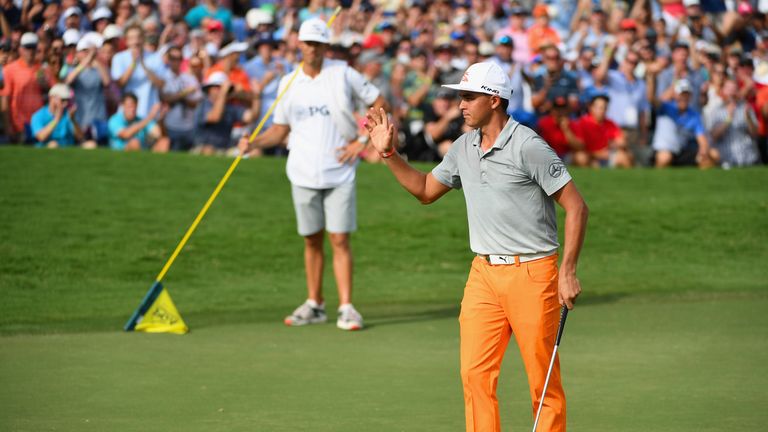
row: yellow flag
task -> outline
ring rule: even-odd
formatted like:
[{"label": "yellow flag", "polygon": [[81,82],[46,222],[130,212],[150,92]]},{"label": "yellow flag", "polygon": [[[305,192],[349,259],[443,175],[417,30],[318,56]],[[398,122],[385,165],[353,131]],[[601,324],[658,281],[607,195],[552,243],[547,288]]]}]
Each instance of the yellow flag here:
[{"label": "yellow flag", "polygon": [[135,327],[135,331],[141,331],[151,333],[171,333],[182,334],[187,333],[189,329],[181,317],[170,296],[167,290],[163,289],[154,302],[142,317]]}]

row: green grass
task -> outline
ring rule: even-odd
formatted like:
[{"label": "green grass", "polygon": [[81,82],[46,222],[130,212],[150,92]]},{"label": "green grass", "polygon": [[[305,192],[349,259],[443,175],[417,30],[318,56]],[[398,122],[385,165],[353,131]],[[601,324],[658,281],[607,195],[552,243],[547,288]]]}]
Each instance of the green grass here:
[{"label": "green grass", "polygon": [[[352,237],[356,261],[355,302],[371,326],[355,335],[338,331],[331,325],[302,329],[284,328],[279,320],[305,296],[301,241],[296,233],[283,159],[244,160],[164,280],[192,333],[184,336],[132,334],[120,330],[232,160],[170,154],[164,155],[0,148],[0,407],[0,431],[83,430],[287,431],[304,430],[436,431],[463,430],[463,408],[458,371],[458,307],[470,258],[462,193],[451,193],[432,206],[420,206],[396,184],[384,166],[362,165],[358,172],[359,231]],[[585,291],[569,321],[561,352],[569,403],[569,427],[576,431],[706,431],[764,429],[768,360],[766,266],[768,259],[768,169],[744,170],[597,171],[577,170],[572,172],[592,211],[579,273]],[[499,387],[505,430],[524,430],[532,424],[525,381],[515,347],[511,344]],[[329,307],[335,303],[333,278],[327,270],[326,285]]]}]

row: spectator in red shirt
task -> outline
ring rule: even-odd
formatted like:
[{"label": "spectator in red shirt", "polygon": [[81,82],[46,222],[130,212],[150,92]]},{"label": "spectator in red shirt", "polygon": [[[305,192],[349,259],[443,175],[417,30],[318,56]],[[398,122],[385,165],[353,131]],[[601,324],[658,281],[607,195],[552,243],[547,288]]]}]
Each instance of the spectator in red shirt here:
[{"label": "spectator in red shirt", "polygon": [[581,131],[579,127],[579,122],[569,118],[568,99],[564,96],[557,96],[553,101],[553,107],[549,114],[540,118],[538,124],[539,133],[542,137],[555,151],[560,158],[567,162],[571,155],[571,151],[581,151],[584,147],[584,142],[581,137]]},{"label": "spectator in red shirt", "polygon": [[9,119],[11,127],[11,136],[18,142],[22,142],[30,138],[25,135],[26,129],[30,122],[32,115],[44,105],[43,96],[50,86],[51,82],[47,69],[43,69],[40,63],[35,60],[35,54],[39,39],[34,33],[25,33],[21,36],[19,51],[20,57],[3,68],[3,72],[5,83],[2,94],[8,101],[9,109],[6,114],[13,113]]},{"label": "spectator in red shirt", "polygon": [[573,163],[578,166],[605,167],[609,166],[623,168],[632,167],[632,160],[627,148],[625,138],[620,128],[613,122],[605,117],[609,100],[607,93],[600,91],[596,91],[591,95],[588,107],[588,112],[579,119],[579,127],[584,144],[584,149],[573,153]]}]

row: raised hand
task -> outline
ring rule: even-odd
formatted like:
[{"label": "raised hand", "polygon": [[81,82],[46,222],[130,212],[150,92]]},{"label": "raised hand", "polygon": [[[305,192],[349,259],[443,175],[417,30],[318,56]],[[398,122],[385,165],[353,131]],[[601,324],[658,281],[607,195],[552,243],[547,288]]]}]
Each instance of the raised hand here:
[{"label": "raised hand", "polygon": [[370,136],[370,142],[379,153],[391,153],[395,148],[395,127],[390,122],[386,112],[382,107],[377,109],[372,107],[367,113],[365,127]]}]

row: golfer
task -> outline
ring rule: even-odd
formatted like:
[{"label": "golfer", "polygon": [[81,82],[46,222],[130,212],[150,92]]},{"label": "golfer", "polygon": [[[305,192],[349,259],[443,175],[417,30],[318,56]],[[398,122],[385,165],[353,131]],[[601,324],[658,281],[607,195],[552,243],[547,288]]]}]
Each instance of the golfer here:
[{"label": "golfer", "polygon": [[325,22],[316,18],[305,21],[300,28],[298,38],[304,65],[289,87],[291,74],[284,77],[280,83],[278,94],[288,89],[276,107],[273,125],[250,144],[244,138],[240,143],[241,152],[246,153],[252,149],[280,145],[288,136],[287,174],[292,186],[292,195],[299,232],[304,238],[304,256],[308,296],[306,301],[283,321],[291,326],[323,323],[327,320],[322,289],[324,258],[323,248],[325,231],[328,232],[333,254],[333,265],[339,298],[337,326],[345,330],[356,330],[363,327],[363,320],[352,304],[352,279],[353,261],[350,245],[350,233],[356,229],[356,202],[355,179],[358,156],[365,146],[364,139],[357,136],[358,127],[354,115],[355,107],[362,103],[369,107],[385,107],[385,102],[379,91],[345,62],[324,58],[329,46],[329,33]]},{"label": "golfer", "polygon": [[[441,163],[427,175],[416,170],[397,154],[397,136],[383,109],[371,109],[366,118],[371,141],[401,185],[424,204],[432,203],[452,189],[463,188],[467,208],[471,250],[476,253],[466,285],[460,313],[460,354],[467,432],[501,431],[496,389],[500,368],[510,337],[514,335],[520,350],[527,374],[534,416],[539,403],[556,337],[559,315],[559,303],[571,308],[581,289],[576,274],[576,267],[585,232],[588,210],[563,163],[545,141],[530,129],[507,117],[506,110],[511,93],[510,79],[496,63],[485,62],[470,65],[459,84],[444,86],[459,91],[460,107],[466,124],[474,129],[455,140]],[[565,398],[561,383],[559,364],[555,361],[540,420],[539,431],[566,431]],[[558,241],[554,201],[566,210],[564,256],[558,273]]]}]

